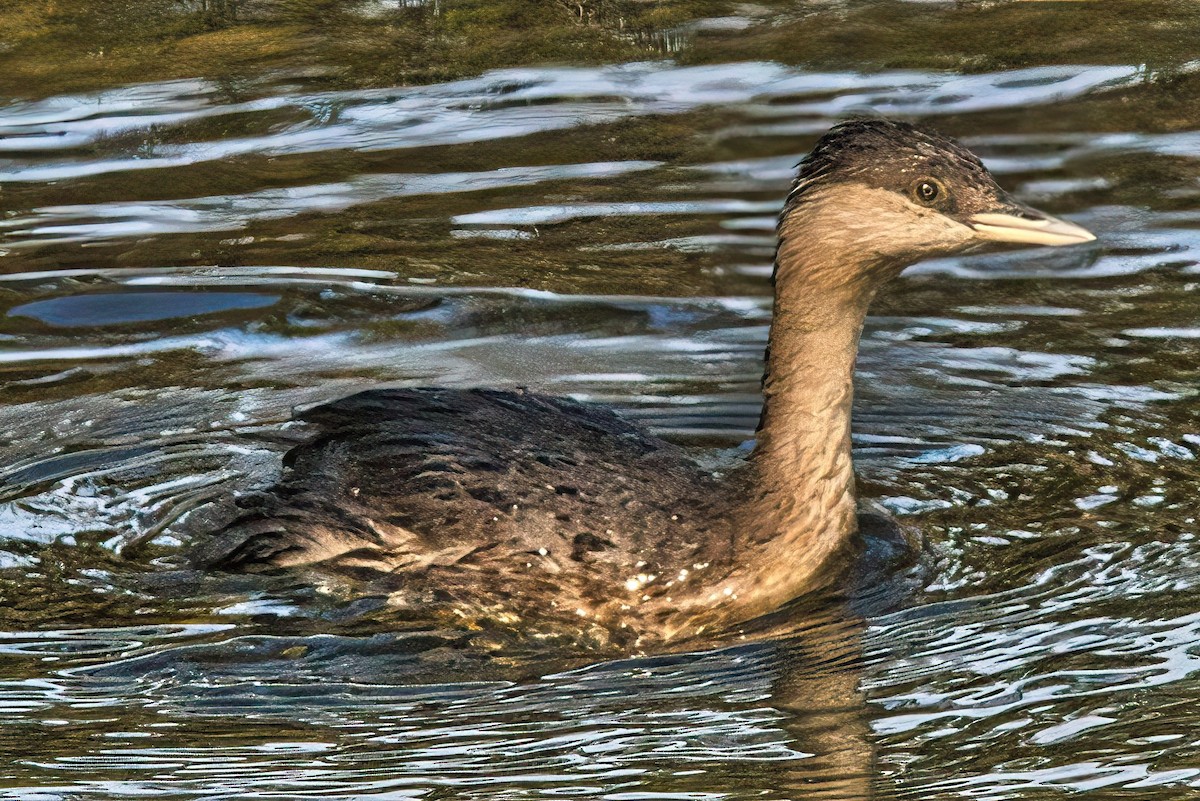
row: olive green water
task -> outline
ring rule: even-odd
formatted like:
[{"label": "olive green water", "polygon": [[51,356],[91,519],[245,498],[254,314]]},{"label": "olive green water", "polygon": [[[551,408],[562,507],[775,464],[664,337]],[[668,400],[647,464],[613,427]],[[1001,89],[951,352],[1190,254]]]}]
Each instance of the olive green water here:
[{"label": "olive green water", "polygon": [[[687,799],[813,798],[1200,799],[1200,621],[1196,388],[1200,353],[1200,11],[1190,2],[672,2],[207,0],[61,1],[0,7],[0,571],[0,798]],[[194,507],[271,480],[294,408],[381,384],[525,387],[605,401],[719,461],[752,432],[768,313],[773,220],[794,164],[833,121],[859,111],[924,121],[964,140],[1021,199],[1090,227],[1097,244],[921,263],[875,305],[860,356],[855,432],[861,487],[923,531],[934,550],[915,589],[883,588],[889,605],[810,607],[788,635],[669,656],[591,657],[491,630],[399,629],[376,598],[357,602],[292,579],[206,581],[172,572]]]}]

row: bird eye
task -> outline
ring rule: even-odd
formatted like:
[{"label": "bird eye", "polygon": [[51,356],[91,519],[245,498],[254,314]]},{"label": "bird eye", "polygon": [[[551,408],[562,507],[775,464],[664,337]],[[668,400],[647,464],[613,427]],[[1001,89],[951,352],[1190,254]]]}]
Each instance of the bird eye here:
[{"label": "bird eye", "polygon": [[940,185],[936,182],[931,180],[922,180],[915,185],[915,194],[918,200],[925,204],[931,204],[938,198],[941,193]]}]

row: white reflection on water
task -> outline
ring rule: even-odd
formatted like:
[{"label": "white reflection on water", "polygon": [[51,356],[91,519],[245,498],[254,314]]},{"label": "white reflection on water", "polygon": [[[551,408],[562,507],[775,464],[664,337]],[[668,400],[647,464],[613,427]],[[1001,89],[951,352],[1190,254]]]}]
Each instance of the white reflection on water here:
[{"label": "white reflection on water", "polygon": [[[22,182],[57,181],[111,172],[175,167],[245,155],[274,156],[340,150],[388,150],[522,136],[541,131],[573,128],[633,115],[681,113],[710,105],[730,106],[748,114],[798,118],[796,131],[761,127],[723,132],[776,136],[817,133],[850,110],[925,116],[1050,103],[1137,83],[1147,76],[1140,68],[1056,66],[970,76],[936,73],[811,73],[764,62],[691,67],[647,63],[594,68],[495,71],[481,77],[431,86],[309,94],[263,83],[265,97],[226,104],[217,89],[197,80],[127,87],[90,96],[70,96],[10,105],[0,110],[0,152],[11,151],[4,180]],[[349,175],[342,181],[191,198],[38,207],[1,221],[9,250],[59,243],[88,243],[158,235],[232,230],[312,212],[331,213],[392,198],[520,187],[541,182],[608,178],[657,167],[656,161],[504,167],[476,172]],[[670,201],[561,204],[494,209],[458,215],[456,237],[530,238],[528,227],[590,217],[723,214],[725,229],[764,231],[762,237],[716,232],[647,242],[614,242],[592,247],[620,250],[667,247],[693,253],[743,249],[747,256],[767,260],[774,247],[771,232],[778,201],[733,197]],[[1059,277],[1098,277],[1130,274],[1167,266],[1195,269],[1200,260],[1194,211],[1148,217],[1128,208],[1095,208],[1079,221],[1100,233],[1110,252],[1089,259],[1087,247],[1045,257],[1076,262],[1058,270]],[[1194,131],[1163,134],[985,134],[965,140],[985,153],[990,167],[998,173],[1060,170],[1103,154],[1142,153],[1190,158],[1200,151]],[[72,153],[120,133],[231,114],[263,114],[289,108],[306,119],[285,126],[269,125],[259,136],[175,144],[117,159]],[[710,193],[782,192],[799,154],[693,166]],[[951,259],[918,266],[923,273],[950,272],[963,277],[994,277],[1044,268],[1046,262],[999,256],[981,260]],[[1028,182],[1022,189],[1037,198],[1103,187],[1103,178]],[[812,96],[802,103],[779,102],[795,96]],[[44,152],[60,152],[66,157],[45,159]]]},{"label": "white reflection on water", "polygon": [[[372,149],[467,142],[509,137],[636,114],[675,113],[703,106],[758,103],[758,113],[783,116],[837,117],[853,109],[871,108],[882,114],[947,114],[1057,102],[1099,89],[1126,86],[1145,77],[1135,66],[1049,66],[971,76],[930,72],[809,72],[762,61],[687,67],[649,62],[607,66],[496,70],[475,78],[425,86],[317,93],[286,91],[253,100],[223,104],[219,88],[199,80],[128,86],[93,94],[17,103],[0,108],[0,151],[70,150],[122,132],[216,116],[290,108],[309,112],[310,121],[258,137],[183,145],[139,168],[113,160],[94,163],[75,173],[57,172],[68,167],[41,166],[42,172],[16,172],[10,180],[47,180],[98,174],[106,170],[175,166],[250,152],[281,154],[345,148]],[[767,105],[765,100],[813,95],[813,99],[794,105]]]},{"label": "white reflection on water", "polygon": [[[6,182],[50,182],[135,170],[176,168],[248,155],[277,156],[342,150],[376,151],[503,139],[651,114],[676,114],[711,105],[734,106],[756,115],[804,117],[800,133],[816,133],[852,109],[884,114],[931,115],[1049,103],[1135,82],[1143,76],[1137,67],[1041,67],[977,77],[946,73],[810,73],[770,63],[747,63],[692,67],[647,63],[594,68],[522,69],[494,71],[477,78],[430,86],[311,94],[291,92],[286,85],[259,99],[225,104],[216,88],[200,81],[181,81],[14,104],[0,109],[0,151],[13,154],[4,167]],[[506,168],[489,173],[354,176],[341,183],[288,187],[232,196],[39,208],[4,222],[10,242],[85,241],[183,232],[238,229],[255,220],[277,219],[310,211],[332,212],[386,198],[521,185],[524,181],[593,177],[644,167],[634,162],[624,167],[608,165],[530,169]],[[287,126],[269,125],[261,135],[168,145],[138,146],[136,155],[112,158],[70,154],[117,135],[231,114],[262,114],[288,109],[306,118]],[[814,99],[800,104],[776,104],[775,100],[807,95]],[[753,134],[795,134],[757,126]],[[44,152],[63,152],[67,158],[45,159]],[[19,157],[26,151],[38,154],[28,161]]]},{"label": "white reflection on water", "polygon": [[0,221],[0,229],[9,228],[9,247],[106,240],[148,235],[238,230],[258,221],[276,220],[312,212],[333,213],[355,206],[388,198],[521,187],[547,181],[609,178],[654,167],[659,163],[632,161],[536,167],[511,167],[482,172],[421,174],[380,174],[358,177],[342,183],[264,190],[240,196],[217,196],[176,200],[41,207],[32,216]]}]

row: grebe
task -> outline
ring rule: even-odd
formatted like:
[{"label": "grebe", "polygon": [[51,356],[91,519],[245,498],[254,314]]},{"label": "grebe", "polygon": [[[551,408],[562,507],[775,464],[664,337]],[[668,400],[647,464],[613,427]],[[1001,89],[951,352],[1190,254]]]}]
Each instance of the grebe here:
[{"label": "grebe", "polygon": [[572,615],[602,627],[670,640],[751,620],[833,581],[858,528],[850,440],[852,379],[859,338],[869,304],[882,286],[915,261],[999,243],[1059,246],[1092,241],[1092,233],[1013,201],[971,152],[937,133],[900,122],[856,119],[831,128],[802,162],[778,223],[774,303],[763,383],[764,405],[754,447],[744,464],[723,478],[701,469],[677,446],[664,442],[598,405],[518,391],[431,389],[371,390],[304,412],[312,439],[286,453],[284,478],[275,488],[244,504],[239,517],[196,550],[196,561],[206,567],[243,572],[307,567],[327,574],[389,578],[392,604],[523,621],[539,615]]}]

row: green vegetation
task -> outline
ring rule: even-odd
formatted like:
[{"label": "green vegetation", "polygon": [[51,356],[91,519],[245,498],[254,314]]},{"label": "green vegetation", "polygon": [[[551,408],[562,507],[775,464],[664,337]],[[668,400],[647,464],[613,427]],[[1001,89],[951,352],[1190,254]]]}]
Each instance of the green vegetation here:
[{"label": "green vegetation", "polygon": [[[141,81],[193,77],[233,81],[268,67],[306,72],[315,82],[336,86],[385,86],[442,81],[506,66],[603,63],[671,57],[688,64],[753,59],[835,68],[911,68],[983,71],[1050,63],[1143,63],[1148,42],[1153,43],[1152,69],[1173,69],[1195,58],[1200,34],[1200,6],[1185,0],[1103,0],[929,4],[887,0],[875,2],[809,2],[774,0],[755,5],[720,0],[500,0],[132,0],[45,0],[7,5],[0,11],[0,93],[16,96],[44,95]],[[749,27],[703,26],[696,22],[738,13]]]},{"label": "green vegetation", "polygon": [[0,11],[0,91],[17,96],[38,95],[138,81],[191,77],[232,80],[249,71],[259,74],[263,67],[316,69],[321,81],[344,86],[381,86],[446,80],[504,66],[555,63],[593,63],[662,57],[664,52],[654,33],[730,7],[720,0],[666,0],[649,4],[635,0],[588,0],[578,3],[555,0],[437,0],[424,3],[346,2],[339,0],[118,0],[103,4],[82,0],[46,2],[11,5]]},{"label": "green vegetation", "polygon": [[1172,68],[1197,58],[1200,38],[1200,5],[1182,0],[1061,0],[945,3],[937,4],[885,0],[874,2],[776,4],[794,9],[735,36],[701,38],[689,51],[685,58],[704,62],[753,56],[783,63],[855,69],[915,68],[981,72],[1048,64],[1114,64],[1145,63],[1148,51],[1154,53],[1150,68]]}]

